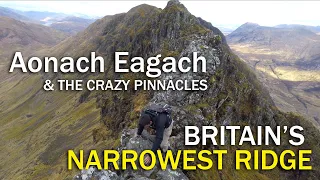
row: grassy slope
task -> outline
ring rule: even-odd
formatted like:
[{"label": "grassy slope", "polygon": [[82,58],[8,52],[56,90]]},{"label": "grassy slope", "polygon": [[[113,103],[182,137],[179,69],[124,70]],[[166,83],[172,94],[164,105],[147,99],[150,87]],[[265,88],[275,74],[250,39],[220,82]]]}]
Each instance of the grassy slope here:
[{"label": "grassy slope", "polygon": [[[64,39],[65,35],[45,26],[24,23],[5,17],[0,17],[0,28],[6,36],[3,36],[0,41],[0,125],[0,146],[1,150],[0,157],[0,179],[34,179],[37,177],[53,177],[57,174],[60,174],[60,170],[66,168],[65,158],[64,154],[68,148],[79,147],[85,146],[90,148],[92,141],[91,132],[96,128],[99,121],[99,110],[96,108],[94,99],[90,98],[82,104],[78,104],[80,94],[64,92],[44,92],[42,89],[42,80],[40,74],[22,74],[18,72],[8,73],[12,55],[16,51],[22,51],[25,58],[39,50],[56,44]],[[60,180],[65,175],[61,175]],[[66,173],[75,174],[71,172]]]},{"label": "grassy slope", "polygon": [[[73,93],[59,92],[45,92],[41,90],[41,84],[38,84],[40,76],[24,76],[22,82],[11,82],[3,83],[4,87],[9,87],[11,83],[16,83],[12,89],[6,89],[2,88],[0,91],[1,97],[1,118],[0,122],[2,125],[0,130],[1,142],[0,148],[7,153],[1,153],[1,174],[8,178],[13,177],[18,178],[34,177],[39,172],[34,170],[45,168],[53,165],[59,161],[65,153],[67,149],[85,144],[89,141],[92,142],[90,136],[93,129],[99,121],[99,112],[94,105],[95,101],[91,100],[83,104],[77,105],[78,95]],[[49,172],[41,171],[44,174]]]}]

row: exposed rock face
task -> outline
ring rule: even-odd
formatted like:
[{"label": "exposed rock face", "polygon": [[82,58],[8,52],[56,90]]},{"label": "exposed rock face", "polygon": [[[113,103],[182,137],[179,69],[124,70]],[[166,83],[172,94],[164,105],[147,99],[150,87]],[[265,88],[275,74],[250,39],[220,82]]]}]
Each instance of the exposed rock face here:
[{"label": "exposed rock face", "polygon": [[[87,170],[82,170],[80,174],[77,175],[73,178],[76,180],[89,180],[93,179],[100,180],[122,180],[126,179],[135,180],[147,180],[151,179],[164,180],[188,180],[188,178],[180,169],[174,170],[168,168],[165,170],[161,170],[159,164],[155,164],[157,165],[152,170],[146,171],[139,168],[138,170],[134,170],[130,168],[124,171],[119,171],[118,173],[108,170],[104,170],[98,171],[95,167],[91,167]],[[153,137],[144,131],[141,137],[135,137],[135,132],[136,134],[137,129],[132,129],[130,130],[123,130],[121,138],[121,145],[118,150],[120,151],[126,149],[135,150],[138,154],[145,150],[151,149],[152,145]]]},{"label": "exposed rock face", "polygon": [[77,180],[89,180],[93,179],[104,180],[118,180],[119,178],[117,174],[116,173],[109,170],[97,171],[97,169],[93,167],[91,167],[87,170],[82,170],[80,174],[75,176],[74,179]]},{"label": "exposed rock face", "polygon": [[[214,125],[218,127],[222,125],[248,125],[254,128],[258,125],[282,126],[303,125],[306,131],[306,142],[300,148],[313,149],[316,153],[320,146],[314,144],[320,133],[311,125],[303,119],[290,114],[284,114],[275,107],[267,91],[258,81],[254,74],[238,57],[233,54],[226,43],[225,38],[220,31],[207,22],[194,16],[180,3],[176,1],[169,1],[167,7],[162,10],[148,5],[137,6],[126,13],[104,18],[94,23],[84,32],[66,43],[67,48],[60,52],[66,52],[79,56],[79,51],[88,54],[94,49],[108,60],[107,72],[102,76],[98,76],[105,79],[146,79],[145,74],[132,73],[120,74],[114,73],[113,55],[115,51],[130,51],[130,58],[135,56],[150,57],[160,54],[164,57],[173,57],[178,58],[184,56],[190,57],[192,52],[196,52],[207,59],[207,72],[187,73],[165,73],[160,76],[159,80],[170,79],[176,80],[181,79],[185,80],[204,79],[208,81],[208,89],[204,91],[135,91],[117,92],[109,91],[95,94],[98,106],[101,110],[101,121],[116,137],[121,130],[130,128],[138,120],[141,109],[151,102],[165,102],[173,106],[173,118],[175,122],[172,133],[175,141],[173,149],[204,149],[227,148],[212,145],[191,147],[184,147],[184,126],[189,125],[201,126],[208,125]],[[317,178],[320,172],[316,170],[297,174],[291,171],[279,171],[279,177],[267,172],[261,173],[256,170],[255,175],[247,174],[252,177],[260,175],[272,178],[288,179],[293,178]],[[133,138],[127,138],[123,135],[121,147],[140,150],[151,147],[150,142]],[[157,178],[166,178],[171,171],[167,170],[154,173]],[[284,146],[274,148],[278,151],[291,148],[287,140],[283,139]],[[226,170],[220,173],[233,174],[235,179],[242,179],[238,172]],[[133,178],[150,178],[143,173],[139,171],[134,173]],[[233,146],[226,147],[234,150],[244,148],[252,151],[255,147]],[[319,157],[312,155],[312,163],[315,168],[319,166]],[[132,172],[129,170],[120,173],[119,178],[131,177]],[[195,176],[193,171],[185,173],[191,178],[202,177],[202,173],[216,173],[215,172],[200,172],[200,176]],[[82,49],[73,46],[73,44],[81,44]],[[80,75],[83,79],[87,79],[87,75]],[[234,162],[231,157],[227,162]],[[228,133],[225,138],[230,140]],[[269,145],[264,148],[271,149]],[[88,37],[84,41],[82,37]]]}]

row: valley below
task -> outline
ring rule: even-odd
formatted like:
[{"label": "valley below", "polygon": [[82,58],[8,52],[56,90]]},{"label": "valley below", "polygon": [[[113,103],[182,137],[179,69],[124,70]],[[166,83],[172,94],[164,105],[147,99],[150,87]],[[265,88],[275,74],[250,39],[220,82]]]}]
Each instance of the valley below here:
[{"label": "valley below", "polygon": [[320,55],[320,36],[310,32],[306,32],[300,29],[281,29],[269,27],[264,27],[254,24],[247,23],[243,25],[227,37],[230,48],[245,62],[255,71],[259,79],[269,91],[271,96],[277,107],[286,112],[293,112],[298,113],[311,120],[319,125],[320,121],[320,67],[319,63]]}]

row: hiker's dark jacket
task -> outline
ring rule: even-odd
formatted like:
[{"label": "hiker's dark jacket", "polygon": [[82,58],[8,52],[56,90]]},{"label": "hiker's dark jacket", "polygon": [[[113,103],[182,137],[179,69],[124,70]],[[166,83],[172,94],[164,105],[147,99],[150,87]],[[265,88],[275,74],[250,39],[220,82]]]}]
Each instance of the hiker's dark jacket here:
[{"label": "hiker's dark jacket", "polygon": [[[152,120],[155,126],[153,126],[156,131],[156,138],[153,144],[153,146],[151,150],[155,153],[159,148],[163,139],[163,135],[165,128],[168,128],[170,126],[171,122],[168,122],[167,114],[162,113],[156,118],[158,119]],[[139,123],[137,135],[141,135],[144,128],[144,126],[140,124]]]}]

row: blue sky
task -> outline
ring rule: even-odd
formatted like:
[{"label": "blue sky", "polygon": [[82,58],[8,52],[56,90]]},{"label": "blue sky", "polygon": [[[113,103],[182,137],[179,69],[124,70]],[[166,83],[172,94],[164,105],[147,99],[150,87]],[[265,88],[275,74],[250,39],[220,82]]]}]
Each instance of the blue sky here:
[{"label": "blue sky", "polygon": [[[240,25],[246,22],[252,22],[267,26],[273,26],[279,24],[299,24],[312,25],[316,26],[320,25],[320,14],[319,16],[320,1],[240,1],[185,1],[181,1],[186,6],[191,13],[208,21],[217,26],[231,27]],[[19,1],[0,1],[0,6],[10,7],[15,9],[24,10],[49,11],[54,12],[60,12],[70,14],[81,14],[100,17],[128,11],[128,10],[137,5],[145,3],[162,8],[166,6],[167,1]]]}]

